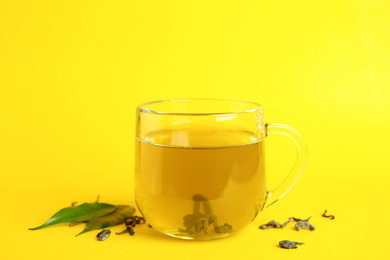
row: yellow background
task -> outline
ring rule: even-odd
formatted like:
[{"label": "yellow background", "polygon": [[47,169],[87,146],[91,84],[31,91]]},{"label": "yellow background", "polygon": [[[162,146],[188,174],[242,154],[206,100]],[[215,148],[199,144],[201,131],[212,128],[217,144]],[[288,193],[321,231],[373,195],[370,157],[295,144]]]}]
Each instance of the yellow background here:
[{"label": "yellow background", "polygon": [[[143,259],[201,259],[353,259],[384,258],[389,255],[389,201],[390,63],[390,2],[385,0],[281,1],[29,1],[1,0],[0,5],[0,224],[0,259],[83,259],[134,258]],[[146,227],[137,228],[135,237],[112,235],[106,242],[96,242],[94,231],[75,238],[82,226],[70,228],[60,225],[37,231],[26,230],[45,222],[55,211],[74,202],[93,202],[98,194],[103,202],[134,205],[133,187],[135,108],[139,103],[159,99],[188,97],[235,98],[258,102],[265,106],[266,121],[288,124],[298,129],[305,138],[309,148],[309,158],[306,170],[296,185],[285,198],[260,214],[250,227],[237,235],[221,240],[201,242],[172,239]],[[267,142],[267,170],[270,189],[286,174],[295,155],[288,140],[271,136]],[[272,219],[281,222],[292,216],[303,218],[313,216],[310,222],[318,228],[314,231],[294,231],[291,225],[282,230],[258,230],[258,226]],[[276,245],[285,238],[306,243],[295,250],[283,250]],[[320,217],[325,209],[336,216],[334,221]],[[112,228],[115,233],[122,230],[121,226]]]}]

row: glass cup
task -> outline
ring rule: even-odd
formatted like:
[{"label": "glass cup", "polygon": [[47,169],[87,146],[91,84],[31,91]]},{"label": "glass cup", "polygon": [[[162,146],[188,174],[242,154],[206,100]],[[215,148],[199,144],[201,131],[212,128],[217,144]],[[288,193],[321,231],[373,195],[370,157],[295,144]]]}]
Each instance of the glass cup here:
[{"label": "glass cup", "polygon": [[[235,233],[251,223],[260,211],[276,202],[286,194],[301,175],[307,160],[306,146],[302,138],[295,129],[287,125],[265,123],[262,106],[253,102],[234,100],[212,99],[182,99],[178,100],[166,100],[144,103],[137,108],[135,192],[136,203],[141,213],[154,229],[170,236],[185,239],[211,239],[225,237]],[[296,162],[284,181],[274,190],[270,191],[266,189],[264,148],[266,137],[270,134],[282,134],[290,137],[296,146],[298,152]]]}]

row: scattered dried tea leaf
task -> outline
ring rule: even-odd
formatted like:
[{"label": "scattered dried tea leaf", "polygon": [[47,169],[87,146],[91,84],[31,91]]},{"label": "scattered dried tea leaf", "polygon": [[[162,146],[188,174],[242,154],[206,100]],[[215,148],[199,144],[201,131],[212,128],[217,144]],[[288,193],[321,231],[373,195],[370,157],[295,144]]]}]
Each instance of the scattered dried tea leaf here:
[{"label": "scattered dried tea leaf", "polygon": [[316,229],[315,226],[314,226],[307,221],[309,221],[311,217],[307,218],[309,219],[304,220],[296,219],[297,223],[295,224],[295,228],[298,232],[299,231],[304,228],[311,229],[309,230],[314,231]]},{"label": "scattered dried tea leaf", "polygon": [[102,231],[97,234],[97,237],[99,241],[101,241],[105,240],[109,237],[111,233],[110,229],[103,229]]},{"label": "scattered dried tea leaf", "polygon": [[35,230],[44,228],[55,224],[66,223],[74,223],[92,220],[109,214],[116,210],[118,208],[114,205],[103,203],[85,203],[78,206],[73,206],[64,208],[59,211],[52,216],[47,222],[40,226],[33,228],[28,229],[31,230]]},{"label": "scattered dried tea leaf", "polygon": [[146,223],[145,219],[141,216],[132,216],[125,220],[126,228],[126,229],[121,232],[115,234],[119,235],[127,233],[129,233],[131,237],[132,236],[136,233],[135,232],[133,228],[137,225],[144,224]]},{"label": "scattered dried tea leaf", "polygon": [[288,220],[283,224],[281,224],[272,220],[266,224],[260,225],[259,228],[262,229],[279,228],[283,228],[289,223],[295,219],[293,218],[289,218],[289,220]]},{"label": "scattered dried tea leaf", "polygon": [[311,230],[311,231],[315,230],[315,227],[309,223],[307,222],[302,221],[298,221],[295,225],[295,229],[298,231],[299,231],[303,228],[307,228]]},{"label": "scattered dried tea leaf", "polygon": [[335,216],[333,215],[326,215],[327,211],[326,209],[325,211],[322,215],[323,217],[333,219],[331,220],[335,219]]},{"label": "scattered dried tea leaf", "polygon": [[281,224],[277,222],[276,222],[273,220],[272,220],[267,223],[259,226],[260,229],[269,229],[280,226]]},{"label": "scattered dried tea leaf", "polygon": [[294,249],[298,247],[295,245],[301,245],[305,243],[296,242],[287,240],[282,240],[284,241],[280,241],[279,244],[281,248],[290,249]]},{"label": "scattered dried tea leaf", "polygon": [[129,231],[130,236],[133,236],[135,233],[134,229],[131,227],[127,227],[128,233]]},{"label": "scattered dried tea leaf", "polygon": [[120,232],[115,233],[118,235],[119,235],[127,233],[131,235],[129,236],[133,236],[135,233],[135,232],[132,226],[126,226],[126,229]]},{"label": "scattered dried tea leaf", "polygon": [[145,219],[141,216],[131,216],[131,217],[125,220],[125,224],[128,226],[135,227],[135,226],[140,224],[144,224],[146,223]]}]

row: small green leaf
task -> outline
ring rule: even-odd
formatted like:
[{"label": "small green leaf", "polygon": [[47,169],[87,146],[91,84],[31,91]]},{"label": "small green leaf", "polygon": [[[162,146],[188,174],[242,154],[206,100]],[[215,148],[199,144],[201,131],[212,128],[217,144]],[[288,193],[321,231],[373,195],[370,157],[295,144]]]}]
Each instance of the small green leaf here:
[{"label": "small green leaf", "polygon": [[33,228],[28,229],[31,230],[35,230],[47,227],[55,224],[64,223],[73,223],[91,220],[97,218],[104,216],[111,213],[118,208],[114,205],[103,203],[85,203],[78,206],[64,208],[59,211],[52,216],[47,222],[40,226]]},{"label": "small green leaf", "polygon": [[99,229],[103,229],[112,226],[121,224],[135,213],[135,208],[127,205],[117,205],[117,210],[110,214],[105,216],[88,221],[86,226],[84,230],[76,236],[87,232],[92,230]]}]

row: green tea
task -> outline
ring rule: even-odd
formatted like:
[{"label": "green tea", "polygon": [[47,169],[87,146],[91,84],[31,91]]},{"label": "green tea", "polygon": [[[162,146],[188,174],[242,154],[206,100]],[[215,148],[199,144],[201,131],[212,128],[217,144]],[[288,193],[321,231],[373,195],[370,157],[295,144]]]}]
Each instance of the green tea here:
[{"label": "green tea", "polygon": [[[225,231],[231,233],[247,225],[253,220],[265,202],[264,140],[256,140],[252,134],[243,131],[219,133],[205,139],[204,135],[188,132],[170,132],[164,131],[150,134],[145,142],[137,139],[137,154],[135,187],[137,204],[147,222],[151,224],[154,228],[169,235],[184,238],[198,238],[216,232],[216,226],[230,225],[233,229]],[[204,215],[213,214],[213,223],[202,228],[190,231],[184,224],[184,217],[192,214],[195,210]],[[206,199],[209,206],[208,210],[205,205],[195,205],[194,195],[199,195]],[[215,237],[221,237],[229,235],[221,231]]]}]

